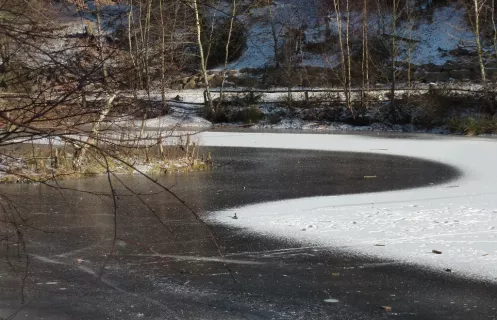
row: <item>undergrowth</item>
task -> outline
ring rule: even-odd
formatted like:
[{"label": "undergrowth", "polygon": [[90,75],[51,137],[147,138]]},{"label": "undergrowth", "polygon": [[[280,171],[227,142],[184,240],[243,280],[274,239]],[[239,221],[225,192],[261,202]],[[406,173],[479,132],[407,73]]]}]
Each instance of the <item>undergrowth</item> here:
[{"label": "undergrowth", "polygon": [[135,148],[113,148],[89,149],[80,168],[76,170],[73,165],[74,148],[67,146],[31,145],[26,144],[11,148],[1,148],[0,153],[0,182],[43,182],[54,180],[70,179],[93,176],[110,173],[115,174],[126,174],[143,173],[149,175],[155,175],[196,170],[203,170],[209,168],[211,163],[210,156],[200,155],[197,147],[193,144],[162,147],[158,146]]},{"label": "undergrowth", "polygon": [[474,117],[468,116],[466,117],[455,117],[449,120],[448,124],[449,128],[452,133],[456,133],[469,135],[492,134],[497,134],[497,119],[490,117],[486,116],[480,117]]}]

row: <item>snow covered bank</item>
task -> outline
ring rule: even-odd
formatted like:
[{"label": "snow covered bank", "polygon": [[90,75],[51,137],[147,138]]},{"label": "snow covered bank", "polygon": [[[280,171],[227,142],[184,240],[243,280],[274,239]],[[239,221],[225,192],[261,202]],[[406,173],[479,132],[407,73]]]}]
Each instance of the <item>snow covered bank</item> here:
[{"label": "snow covered bank", "polygon": [[[202,114],[203,108],[202,106],[197,106],[189,104],[179,103],[181,102],[169,103],[170,113],[164,116],[159,116],[161,117],[146,119],[144,125],[148,130],[152,129],[165,130],[167,131],[182,128],[207,128],[212,127],[212,123],[199,115]],[[142,123],[142,119],[128,119],[124,118],[121,120],[116,121],[114,120],[108,123],[108,125],[112,125],[140,130]]]},{"label": "snow covered bank", "polygon": [[[464,173],[459,179],[445,184],[409,190],[339,196],[314,197],[258,204],[212,213],[213,220],[266,235],[290,239],[320,245],[342,248],[347,251],[427,266],[440,271],[450,270],[458,275],[497,281],[497,139],[431,137],[427,139],[397,139],[368,136],[278,134],[264,133],[231,133],[205,132],[200,135],[203,145],[326,150],[357,152],[367,152],[409,156],[438,161],[457,167]],[[239,219],[231,219],[235,211]]]}]

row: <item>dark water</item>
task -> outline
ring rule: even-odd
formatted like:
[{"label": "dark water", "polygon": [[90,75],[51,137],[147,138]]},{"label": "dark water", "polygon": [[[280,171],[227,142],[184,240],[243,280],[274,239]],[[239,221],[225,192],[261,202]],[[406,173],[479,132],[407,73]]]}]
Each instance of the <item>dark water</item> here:
[{"label": "dark water", "polygon": [[[305,248],[300,244],[265,238],[240,230],[217,225],[206,226],[194,215],[205,216],[206,212],[257,202],[309,196],[367,192],[416,187],[443,182],[454,178],[459,174],[457,170],[440,164],[412,159],[379,155],[286,150],[227,148],[211,148],[215,167],[210,171],[156,178],[185,201],[192,212],[159,186],[141,177],[118,176],[110,180],[118,197],[117,208],[111,198],[109,181],[104,177],[61,183],[65,190],[33,185],[1,185],[3,205],[23,218],[21,229],[29,256],[27,274],[25,270],[26,261],[15,243],[2,247],[2,256],[11,258],[0,265],[0,318],[19,308],[22,295],[27,303],[14,319],[359,319],[379,319],[392,317],[379,309],[382,304],[394,304],[399,319],[487,319],[492,314],[496,291],[494,286],[472,282],[388,262],[348,255],[333,248]],[[322,302],[328,298],[339,299],[339,304]],[[219,248],[227,260],[219,261]],[[376,176],[375,180],[363,177]]]}]

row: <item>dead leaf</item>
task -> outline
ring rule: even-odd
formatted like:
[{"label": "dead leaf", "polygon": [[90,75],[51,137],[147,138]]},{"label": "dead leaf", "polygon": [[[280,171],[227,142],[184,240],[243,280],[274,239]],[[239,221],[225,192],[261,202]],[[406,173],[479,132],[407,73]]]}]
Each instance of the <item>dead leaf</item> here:
[{"label": "dead leaf", "polygon": [[392,311],[392,307],[390,306],[381,306],[381,310],[382,309],[386,312],[390,312]]}]

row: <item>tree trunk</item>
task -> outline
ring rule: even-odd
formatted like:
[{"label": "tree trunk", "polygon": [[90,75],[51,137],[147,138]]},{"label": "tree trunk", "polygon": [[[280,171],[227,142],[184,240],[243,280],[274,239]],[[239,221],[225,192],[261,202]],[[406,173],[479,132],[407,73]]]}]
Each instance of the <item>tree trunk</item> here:
[{"label": "tree trunk", "polygon": [[355,117],[351,99],[351,84],[352,80],[351,73],[351,60],[350,37],[350,19],[349,0],[346,0],[346,40],[347,62],[347,75],[346,82],[347,92],[346,97],[348,98],[347,101],[347,106],[352,113],[353,116]]},{"label": "tree trunk", "polygon": [[408,62],[407,75],[407,99],[409,102],[410,96],[410,91],[412,84],[412,71],[411,73],[412,65],[412,48],[413,22],[412,11],[411,7],[407,1],[406,7],[407,5],[407,10],[409,26],[409,40],[410,40],[408,44],[408,55],[407,60],[408,58],[407,64]]},{"label": "tree trunk", "polygon": [[337,25],[338,38],[339,42],[341,58],[342,72],[342,80],[344,88],[344,92],[347,106],[352,112],[350,104],[350,99],[347,82],[347,66],[346,62],[344,45],[343,41],[342,28],[342,18],[340,8],[339,0],[334,0],[334,7]]},{"label": "tree trunk", "polygon": [[486,80],[486,74],[485,67],[483,59],[483,49],[481,44],[480,35],[480,12],[481,6],[480,8],[479,0],[474,0],[474,10],[475,18],[474,16],[475,21],[474,25],[475,39],[477,49],[478,57],[478,61],[480,68],[481,78],[482,82],[485,86]]},{"label": "tree trunk", "polygon": [[367,2],[369,0],[364,0],[363,5],[362,31],[363,35],[362,48],[362,60],[361,64],[362,76],[362,82],[361,99],[363,106],[367,107],[368,103],[366,100],[365,92],[369,92],[369,68],[368,37]]},{"label": "tree trunk", "polygon": [[76,147],[76,149],[73,160],[73,170],[80,170],[85,156],[88,149],[92,144],[93,146],[95,142],[98,138],[98,135],[101,123],[103,122],[111,110],[113,106],[113,102],[117,95],[116,92],[108,97],[105,107],[101,111],[98,120],[94,123],[86,141],[87,142]]},{"label": "tree trunk", "polygon": [[230,23],[228,37],[227,42],[225,48],[225,58],[224,65],[222,73],[222,79],[220,93],[219,101],[217,108],[221,103],[223,99],[223,91],[224,87],[227,68],[227,65],[229,57],[229,46],[231,39],[233,28],[234,21],[236,16],[236,0],[232,0],[232,7]]},{"label": "tree trunk", "polygon": [[497,29],[495,21],[495,0],[492,0],[491,13],[491,17],[493,29],[493,38],[494,54],[494,58],[497,59]]},{"label": "tree trunk", "polygon": [[212,96],[210,90],[207,72],[207,62],[205,58],[202,43],[202,32],[201,28],[199,10],[197,0],[192,0],[195,17],[196,28],[197,38],[197,42],[199,49],[200,57],[201,69],[205,84],[206,88],[207,98],[207,105],[209,113],[214,114],[216,113],[213,103]]},{"label": "tree trunk", "polygon": [[395,101],[396,81],[396,58],[397,54],[396,45],[396,31],[397,9],[397,0],[392,0],[392,23],[391,46],[391,110],[393,111],[395,107]]},{"label": "tree trunk", "polygon": [[279,54],[278,40],[277,35],[276,26],[273,13],[272,14],[271,4],[269,4],[268,9],[269,16],[271,28],[271,31],[273,39],[273,46],[275,63],[275,67],[278,68],[280,67]]},{"label": "tree trunk", "polygon": [[162,111],[165,111],[167,107],[166,101],[165,86],[165,80],[166,64],[165,60],[166,40],[166,33],[164,20],[163,5],[163,0],[159,0],[159,5],[161,24],[161,105]]},{"label": "tree trunk", "polygon": [[100,55],[100,62],[102,66],[103,79],[103,83],[106,84],[108,75],[105,58],[104,55],[104,45],[102,32],[101,17],[99,5],[96,5],[96,18],[98,35],[98,39]]},{"label": "tree trunk", "polygon": [[[134,68],[138,73],[138,68],[135,55],[134,54],[132,31],[134,27],[134,17],[133,10],[134,6],[133,4],[133,0],[131,0],[130,3],[128,15],[128,38],[129,54]],[[135,82],[135,86],[136,88],[136,84]]]}]

